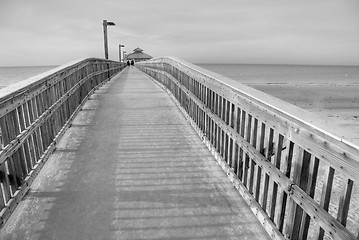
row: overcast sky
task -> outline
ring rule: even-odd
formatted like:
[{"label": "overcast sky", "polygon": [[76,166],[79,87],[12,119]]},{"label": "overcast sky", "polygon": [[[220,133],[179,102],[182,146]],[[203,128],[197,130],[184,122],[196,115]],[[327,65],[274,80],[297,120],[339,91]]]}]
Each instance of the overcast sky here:
[{"label": "overcast sky", "polygon": [[17,66],[60,65],[81,57],[104,57],[102,23],[103,19],[115,22],[116,26],[108,28],[110,59],[118,60],[118,44],[123,43],[128,54],[138,47],[153,56],[174,56],[196,63],[266,63],[359,65],[359,0],[125,0],[0,0],[0,66]]}]

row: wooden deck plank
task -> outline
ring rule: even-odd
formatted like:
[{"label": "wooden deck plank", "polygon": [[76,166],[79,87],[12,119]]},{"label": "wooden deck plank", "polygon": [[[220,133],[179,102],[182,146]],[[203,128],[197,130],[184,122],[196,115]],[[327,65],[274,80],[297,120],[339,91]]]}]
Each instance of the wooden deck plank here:
[{"label": "wooden deck plank", "polygon": [[201,140],[165,92],[134,67],[130,67],[93,95],[75,120],[52,156],[48,161],[31,187],[30,191],[0,231],[0,239],[168,239],[269,239],[267,233],[215,160]]}]

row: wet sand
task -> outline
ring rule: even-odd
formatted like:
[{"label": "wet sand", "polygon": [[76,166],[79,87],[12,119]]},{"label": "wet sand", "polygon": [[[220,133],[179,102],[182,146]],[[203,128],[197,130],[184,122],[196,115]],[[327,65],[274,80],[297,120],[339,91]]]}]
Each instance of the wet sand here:
[{"label": "wet sand", "polygon": [[[339,129],[342,128],[345,135],[355,144],[359,146],[359,78],[357,67],[323,66],[312,66],[268,65],[264,66],[258,65],[217,65],[205,64],[203,67],[228,77],[248,86],[252,87],[315,114],[322,120],[331,124],[337,125]],[[347,227],[354,235],[358,235],[359,229],[359,182],[354,181],[354,183],[348,217]],[[329,212],[335,219],[338,212],[338,204],[342,189],[348,180],[336,172],[334,177],[332,193],[329,209]],[[322,193],[322,189],[324,182],[324,170],[329,167],[321,160],[314,198],[319,204]],[[312,239],[318,227],[311,221],[308,239]],[[323,239],[329,239],[327,236]]]},{"label": "wet sand", "polygon": [[[317,115],[325,121],[339,126],[351,134],[351,141],[359,146],[359,85],[347,85],[343,84],[339,85],[320,84],[316,85],[280,84],[260,84],[247,84],[256,89],[281,99],[294,105],[304,109]],[[348,218],[347,227],[355,236],[359,230],[357,223],[359,220],[359,183],[355,182],[354,185]],[[337,173],[334,178],[332,198],[330,204],[329,211],[335,218],[338,212],[338,208],[337,204],[344,184],[345,178]],[[326,165],[322,164],[318,175],[316,190],[315,199],[319,204],[324,180],[324,169]],[[317,228],[315,224],[311,223],[309,233],[310,240]],[[325,239],[330,239],[326,237]]]},{"label": "wet sand", "polygon": [[247,84],[250,86],[268,94],[274,96],[317,115],[323,119],[321,120],[335,124],[343,128],[352,133],[351,140],[359,145],[359,85],[349,84],[347,85],[343,83],[339,85],[325,84],[310,85],[288,84]]}]

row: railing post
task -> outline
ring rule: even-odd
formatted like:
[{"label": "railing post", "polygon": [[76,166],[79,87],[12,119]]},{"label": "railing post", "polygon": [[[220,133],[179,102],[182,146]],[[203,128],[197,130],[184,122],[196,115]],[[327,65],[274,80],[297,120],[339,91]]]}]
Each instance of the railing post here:
[{"label": "railing post", "polygon": [[42,74],[32,78],[15,87],[2,89],[0,100],[0,129],[3,146],[0,152],[0,228],[5,222],[29,189],[30,185],[50,155],[56,149],[56,143],[61,137],[83,105],[95,88],[122,68],[112,69],[112,65],[117,66],[118,62],[111,62],[100,59],[86,59],[60,67],[46,75]]},{"label": "railing post", "polygon": [[[209,72],[194,65],[171,58],[160,58],[137,64],[140,68],[170,89],[180,103],[183,96],[176,93],[180,91],[187,91],[190,104],[189,115],[196,130],[200,136],[207,134],[206,144],[236,187],[272,237],[280,239],[301,239],[312,238],[315,234],[319,240],[328,235],[335,239],[356,239],[358,230],[353,228],[353,224],[359,220],[354,212],[358,210],[355,197],[359,190],[359,147],[342,138],[343,131],[332,126],[326,126],[312,115],[287,103],[278,100],[241,84],[222,77],[213,77]],[[187,76],[189,80],[189,88],[186,82]],[[327,171],[323,172],[323,164]]]}]

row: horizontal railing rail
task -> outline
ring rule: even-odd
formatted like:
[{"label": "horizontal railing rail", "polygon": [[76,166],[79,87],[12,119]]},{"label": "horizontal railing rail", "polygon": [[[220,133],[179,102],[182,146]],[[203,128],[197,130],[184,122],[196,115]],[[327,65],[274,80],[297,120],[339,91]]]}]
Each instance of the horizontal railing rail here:
[{"label": "horizontal railing rail", "polygon": [[154,79],[169,92],[208,147],[270,235],[276,239],[357,239],[359,224],[359,147],[346,139],[347,134],[336,126],[330,126],[313,114],[242,84],[176,58],[163,57],[136,64],[139,68]]},{"label": "horizontal railing rail", "polygon": [[0,90],[0,119],[1,139],[0,162],[0,228],[12,213],[19,202],[28,191],[30,185],[50,155],[56,149],[56,144],[69,126],[75,116],[92,93],[107,80],[127,66],[123,63],[99,59],[91,58],[80,60],[67,64]]}]

